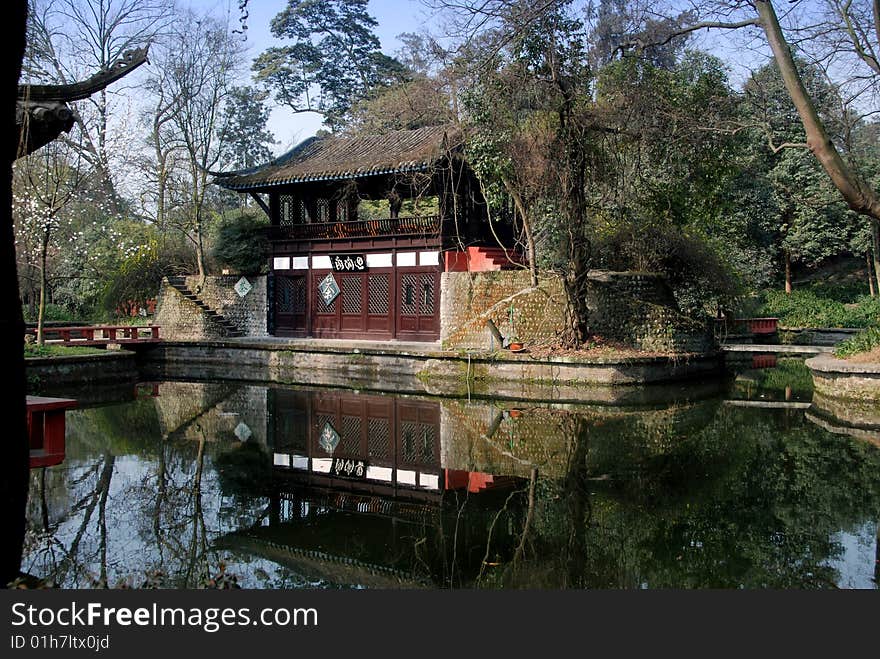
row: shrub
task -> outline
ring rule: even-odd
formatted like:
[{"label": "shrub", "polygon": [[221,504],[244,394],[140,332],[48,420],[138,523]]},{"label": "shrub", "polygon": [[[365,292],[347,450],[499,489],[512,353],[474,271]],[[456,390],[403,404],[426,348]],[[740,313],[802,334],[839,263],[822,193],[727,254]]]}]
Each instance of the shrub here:
[{"label": "shrub", "polygon": [[860,353],[868,352],[876,348],[880,347],[880,326],[875,325],[861,332],[855,336],[839,344],[835,348],[835,356],[843,358]]},{"label": "shrub", "polygon": [[626,222],[594,243],[597,266],[622,271],[630,270],[663,273],[666,277],[684,314],[696,316],[714,313],[720,307],[730,307],[742,295],[742,288],[732,267],[719,253],[708,239],[699,234],[687,232],[676,226]]},{"label": "shrub", "polygon": [[765,302],[758,315],[778,317],[781,325],[792,327],[845,327],[864,328],[877,324],[880,319],[880,298],[865,296],[858,297],[854,303],[846,304],[834,299],[824,297],[812,289],[796,290],[789,294],[777,290],[765,292]]},{"label": "shrub", "polygon": [[[69,322],[74,320],[74,314],[68,309],[61,305],[50,303],[46,303],[44,311],[44,321],[58,321]],[[25,321],[31,323],[36,323],[38,319],[38,314],[35,310],[33,314],[28,307],[24,307],[23,312]]]},{"label": "shrub", "polygon": [[218,229],[212,255],[219,264],[237,271],[243,274],[259,274],[266,271],[269,248],[268,237],[265,230],[268,224],[265,219],[246,215],[241,215],[222,222]]},{"label": "shrub", "polygon": [[124,259],[116,272],[112,273],[104,289],[103,302],[104,309],[112,317],[120,310],[124,310],[133,305],[146,306],[148,301],[157,297],[163,276],[191,272],[194,266],[191,252],[183,244],[167,244],[161,247],[154,240],[151,243]]}]

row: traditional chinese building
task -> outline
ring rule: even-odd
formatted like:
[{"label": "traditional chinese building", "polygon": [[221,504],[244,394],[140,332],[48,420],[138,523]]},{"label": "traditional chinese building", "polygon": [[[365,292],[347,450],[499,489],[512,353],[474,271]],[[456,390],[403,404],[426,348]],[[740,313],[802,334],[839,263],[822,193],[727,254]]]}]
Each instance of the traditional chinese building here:
[{"label": "traditional chinese building", "polygon": [[378,135],[349,137],[331,136],[310,138],[268,165],[221,175],[215,181],[225,188],[255,197],[271,218],[268,333],[278,336],[390,340],[435,341],[440,337],[440,278],[442,272],[499,270],[513,267],[512,232],[506,223],[490,216],[473,174],[463,160],[460,134],[446,127],[430,127]]}]

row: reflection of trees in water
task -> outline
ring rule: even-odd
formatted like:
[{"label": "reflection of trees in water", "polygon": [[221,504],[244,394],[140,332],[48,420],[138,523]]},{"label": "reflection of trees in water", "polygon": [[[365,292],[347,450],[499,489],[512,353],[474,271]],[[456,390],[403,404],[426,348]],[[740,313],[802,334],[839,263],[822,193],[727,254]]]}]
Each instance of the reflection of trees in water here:
[{"label": "reflection of trees in water", "polygon": [[662,451],[651,450],[652,434],[640,435],[638,423],[588,420],[572,425],[572,446],[564,477],[538,481],[535,520],[522,558],[495,570],[493,585],[525,587],[834,587],[840,577],[832,563],[842,550],[837,538],[838,531],[855,531],[880,515],[880,450],[822,432],[804,422],[803,414],[720,408],[710,424],[667,445]]},{"label": "reflection of trees in water", "polygon": [[139,401],[125,405],[81,411],[68,436],[68,460],[60,467],[32,476],[29,542],[23,569],[64,587],[115,586],[119,585],[189,587],[216,585],[216,576],[222,572],[219,553],[210,549],[211,538],[220,533],[225,516],[247,518],[264,503],[238,498],[224,499],[212,467],[212,456],[226,447],[211,440],[196,421],[190,429],[199,437],[198,441],[160,440],[152,401]]},{"label": "reflection of trees in water", "polygon": [[210,441],[204,428],[196,422],[189,427],[189,433],[198,437],[197,442],[161,440],[156,462],[152,466],[153,474],[136,498],[142,511],[137,517],[141,523],[140,534],[145,543],[153,546],[154,551],[147,566],[151,584],[167,587],[190,588],[212,585],[223,571],[223,561],[220,553],[212,548],[212,539],[225,530],[225,514],[237,518],[253,518],[255,510],[266,507],[258,501],[238,499],[233,501],[232,511],[224,498],[214,468],[217,454],[226,448]]},{"label": "reflection of trees in water", "polygon": [[[454,446],[457,463],[468,470],[492,457],[494,464],[516,464],[520,478],[511,488],[475,493],[446,491],[434,517],[424,523],[399,524],[386,560],[443,587],[831,587],[839,581],[835,559],[842,554],[839,531],[863,529],[880,518],[880,450],[824,431],[804,420],[803,412],[724,407],[710,402],[660,410],[593,409],[582,414],[562,409],[526,411],[498,422],[495,436]],[[190,416],[184,434],[163,440],[151,401],[138,401],[129,405],[79,411],[72,421],[68,461],[60,467],[32,473],[29,535],[24,570],[71,587],[120,584],[197,587],[216,575],[230,550],[218,549],[214,539],[233,530],[258,528],[272,510],[267,484],[272,461],[260,446],[216,441],[211,418]],[[269,559],[245,558],[235,553],[236,569],[254,582],[275,588],[312,585],[306,576]],[[366,535],[347,544],[367,562],[378,558]],[[346,525],[326,526],[326,519],[308,518],[302,523],[322,525],[329,540],[343,536]],[[553,453],[536,450],[547,429],[553,429]],[[531,428],[526,439],[515,434],[520,426]],[[465,407],[450,408],[464,418]]]},{"label": "reflection of trees in water", "polygon": [[[39,523],[31,525],[25,551],[24,572],[29,573],[39,565],[38,574],[48,576],[48,582],[63,586],[76,587],[95,585],[107,586],[107,531],[106,508],[116,458],[111,453],[102,456],[67,484],[73,490],[75,502],[58,521],[52,522],[46,485],[47,479],[46,469],[41,469],[37,481],[37,488],[39,507]],[[73,519],[75,528],[69,542],[65,543],[54,535],[59,525]],[[96,529],[90,529],[97,509]],[[99,568],[96,575],[92,568],[96,563]]]}]

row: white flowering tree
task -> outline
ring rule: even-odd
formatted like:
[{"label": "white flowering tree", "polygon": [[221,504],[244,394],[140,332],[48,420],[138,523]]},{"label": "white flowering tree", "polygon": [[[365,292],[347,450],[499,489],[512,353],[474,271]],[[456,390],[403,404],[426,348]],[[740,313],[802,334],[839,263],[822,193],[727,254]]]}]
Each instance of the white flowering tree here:
[{"label": "white flowering tree", "polygon": [[16,164],[13,182],[13,220],[15,229],[17,258],[24,276],[38,283],[37,340],[39,345],[43,345],[43,324],[46,305],[50,263],[62,251],[64,243],[73,244],[80,236],[72,230],[70,218],[64,212],[81,186],[83,178],[82,169],[78,163],[68,158],[69,150],[54,142],[28,157],[20,159]]}]

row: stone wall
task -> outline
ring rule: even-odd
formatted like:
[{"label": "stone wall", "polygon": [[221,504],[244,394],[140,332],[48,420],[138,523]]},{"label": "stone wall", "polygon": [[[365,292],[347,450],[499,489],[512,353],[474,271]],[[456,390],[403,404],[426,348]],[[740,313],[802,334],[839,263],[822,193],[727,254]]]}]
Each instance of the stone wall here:
[{"label": "stone wall", "polygon": [[480,355],[462,355],[450,352],[397,349],[382,346],[357,348],[314,344],[295,347],[283,340],[276,343],[266,341],[259,344],[233,341],[163,342],[144,355],[145,373],[154,380],[221,379],[233,377],[238,380],[323,385],[448,396],[495,398],[617,402],[624,398],[640,404],[649,404],[659,395],[665,400],[678,390],[664,387],[656,388],[645,398],[646,391],[619,391],[606,385],[633,385],[698,378],[710,385],[713,376],[721,371],[722,363],[717,354],[693,355],[607,355],[588,358],[573,356],[550,356],[538,359],[535,355],[504,352]]},{"label": "stone wall", "polygon": [[[530,287],[529,272],[523,270],[482,273],[443,273],[441,280],[441,339],[444,349],[474,349],[491,350],[500,348],[485,325],[490,318],[505,337],[514,334],[528,345],[553,342],[563,331],[565,312],[565,294],[561,279],[552,275],[543,275],[537,288]],[[682,315],[676,305],[673,293],[661,275],[651,273],[590,271],[587,304],[590,311],[591,332],[596,335],[641,350],[663,353],[698,353],[713,349],[713,342],[707,327]],[[512,310],[513,327],[509,324]]]},{"label": "stone wall", "polygon": [[[554,276],[541,277],[538,288],[531,288],[528,270],[473,273],[467,272],[449,272],[441,274],[441,304],[440,313],[442,346],[447,349],[471,348],[489,350],[501,348],[486,327],[486,321],[491,319],[504,336],[516,335],[520,340],[531,343],[547,342],[556,339],[563,329],[565,302],[565,296],[561,280]],[[510,323],[511,309],[513,314],[513,328]]]},{"label": "stone wall", "polygon": [[163,437],[196,441],[203,435],[207,441],[248,441],[266,445],[267,403],[265,386],[240,385],[231,383],[167,382],[160,384],[158,396],[154,399]]},{"label": "stone wall", "polygon": [[645,351],[667,353],[691,353],[706,352],[715,346],[708,326],[682,315],[677,306],[672,292],[663,276],[656,273],[589,271],[586,303],[590,313],[590,329],[593,334]]},{"label": "stone wall", "polygon": [[137,356],[134,352],[115,350],[107,350],[105,354],[48,357],[42,358],[26,358],[25,366],[29,392],[37,392],[44,393],[56,386],[69,384],[86,385],[114,382],[122,386],[124,382],[132,384],[139,378]]},{"label": "stone wall", "polygon": [[[228,276],[207,276],[201,286],[199,276],[190,276],[186,278],[187,287],[197,295],[206,304],[236,326],[247,336],[267,336],[267,293],[265,276],[246,276],[253,288],[243,298],[233,289],[241,275]],[[219,338],[223,337],[222,329],[211,321],[196,304],[184,298],[182,294],[163,280],[158,299],[155,323],[161,326],[163,337],[172,340],[197,340]]]},{"label": "stone wall", "polygon": [[806,365],[811,371],[815,392],[829,398],[849,400],[865,401],[875,406],[880,406],[880,364],[860,363],[839,359],[823,354],[806,361]]}]

